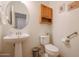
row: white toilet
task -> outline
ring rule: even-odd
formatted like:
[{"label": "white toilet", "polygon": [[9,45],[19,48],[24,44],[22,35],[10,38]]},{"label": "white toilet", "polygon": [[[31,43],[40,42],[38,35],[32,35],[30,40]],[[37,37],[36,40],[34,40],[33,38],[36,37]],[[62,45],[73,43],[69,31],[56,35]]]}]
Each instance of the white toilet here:
[{"label": "white toilet", "polygon": [[48,35],[43,35],[41,36],[40,37],[40,44],[44,46],[45,50],[45,54],[43,54],[47,57],[48,56],[55,57],[59,55],[59,50],[55,45],[51,44],[50,43],[50,36]]}]

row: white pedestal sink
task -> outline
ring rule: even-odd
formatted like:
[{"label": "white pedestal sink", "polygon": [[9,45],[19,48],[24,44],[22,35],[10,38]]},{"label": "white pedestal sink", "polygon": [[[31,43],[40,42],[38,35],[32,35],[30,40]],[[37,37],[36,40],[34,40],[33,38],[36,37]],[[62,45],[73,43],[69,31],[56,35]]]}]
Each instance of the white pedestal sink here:
[{"label": "white pedestal sink", "polygon": [[14,34],[10,35],[12,34],[4,36],[4,38],[3,38],[5,42],[8,42],[16,44],[15,45],[15,57],[21,57],[22,55],[22,41],[23,41],[29,37],[29,34],[23,33],[22,33],[18,35]]},{"label": "white pedestal sink", "polygon": [[22,46],[21,42],[17,42],[16,44],[15,42],[15,57],[22,57]]}]

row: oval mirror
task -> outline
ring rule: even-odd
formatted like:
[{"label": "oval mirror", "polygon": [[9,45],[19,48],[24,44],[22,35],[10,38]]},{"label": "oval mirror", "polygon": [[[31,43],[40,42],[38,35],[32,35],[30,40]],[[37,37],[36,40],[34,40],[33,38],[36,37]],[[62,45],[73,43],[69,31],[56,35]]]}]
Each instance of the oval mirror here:
[{"label": "oval mirror", "polygon": [[27,9],[25,5],[23,5],[25,4],[19,1],[13,1],[9,3],[6,10],[7,10],[6,15],[7,13],[7,20],[8,24],[9,24],[16,29],[23,29],[28,23],[29,18],[29,14]]}]

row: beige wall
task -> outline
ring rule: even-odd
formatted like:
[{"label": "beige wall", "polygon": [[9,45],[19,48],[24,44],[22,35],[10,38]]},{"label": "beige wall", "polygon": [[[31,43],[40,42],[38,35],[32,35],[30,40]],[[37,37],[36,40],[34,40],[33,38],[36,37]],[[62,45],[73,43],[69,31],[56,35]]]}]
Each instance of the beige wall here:
[{"label": "beige wall", "polygon": [[[69,47],[66,47],[62,41],[62,38],[76,31],[79,32],[79,27],[78,29],[79,25],[79,19],[78,21],[79,13],[79,9],[76,9],[72,11],[68,11],[66,7],[64,8],[66,8],[64,12],[60,13],[59,14],[59,9],[60,5],[63,5],[61,4],[65,3],[66,5],[71,2],[25,2],[27,3],[25,3],[29,12],[30,17],[29,20],[29,24],[21,31],[23,31],[30,34],[30,38],[28,39],[24,42],[23,43],[23,56],[32,56],[31,49],[32,51],[32,47],[39,46],[39,35],[40,35],[45,32],[48,32],[53,34],[52,37],[55,45],[63,52],[63,56],[79,56],[79,52],[78,54],[79,49],[78,44],[79,46],[79,36],[76,36],[78,37],[72,39],[70,43],[71,45],[71,47],[67,48]],[[40,11],[39,13],[40,9],[40,5],[41,3],[45,3],[45,4],[50,6],[52,7],[54,11],[54,15],[52,27],[51,26],[52,25],[41,24],[39,23],[40,17]],[[13,46],[8,43],[7,45],[7,43],[4,43],[2,44],[3,50],[4,51],[12,52],[13,54]],[[2,34],[7,32],[10,27],[8,25],[5,26],[5,24],[1,32],[3,32]],[[3,2],[3,5],[7,6],[6,5],[8,2],[5,4],[5,2]],[[3,19],[4,21],[5,17],[4,15],[2,19]],[[13,29],[12,29],[10,30],[17,31]],[[4,7],[3,10],[6,10]],[[6,26],[7,26],[9,27],[7,28]],[[52,31],[51,29],[52,28]],[[2,35],[1,36],[2,38]]]},{"label": "beige wall", "polygon": [[[30,35],[29,39],[26,40],[26,41],[23,42],[23,56],[32,56],[32,48],[36,46],[39,46],[39,37],[42,33],[47,33],[48,32],[48,33],[51,33],[51,25],[48,25],[48,24],[40,24],[39,20],[40,20],[40,4],[41,4],[41,2],[26,2],[25,4],[26,4],[26,6],[29,12],[29,15],[30,17],[29,17],[29,24],[22,30],[23,32],[29,33]],[[7,51],[7,52],[12,52],[13,53],[13,50],[15,50],[13,49],[13,45],[10,44],[10,43],[3,43],[2,47],[3,47],[3,51],[5,51],[6,52]],[[4,36],[4,33],[7,33],[10,30],[16,32],[16,30],[13,29],[8,24],[7,25],[3,25],[3,31],[2,31]],[[5,12],[3,12],[3,17],[2,17],[2,20],[5,20],[5,15],[4,15],[6,11],[6,9],[5,8],[8,3],[8,2],[1,2],[3,9]],[[49,5],[49,3],[48,2],[44,2],[45,3]],[[43,3],[43,2],[42,2]],[[1,36],[2,37],[2,36]]]},{"label": "beige wall", "polygon": [[71,45],[72,46],[68,48],[67,45],[66,47],[62,41],[62,38],[67,36],[68,35],[69,35],[74,32],[75,32],[75,31],[79,33],[79,8],[71,11],[68,11],[66,7],[65,6],[65,11],[61,13],[59,13],[59,7],[64,3],[67,5],[71,2],[65,2],[66,1],[62,2],[61,1],[59,2],[54,2],[54,4],[51,3],[53,2],[50,2],[53,7],[54,11],[54,18],[52,26],[53,29],[52,30],[53,35],[52,35],[54,43],[63,53],[63,56],[67,57],[65,56],[70,57],[70,56],[74,57],[79,56],[79,51],[78,53],[79,49],[79,46],[78,48],[79,42],[79,36],[75,37],[76,38],[71,39],[70,43]]}]

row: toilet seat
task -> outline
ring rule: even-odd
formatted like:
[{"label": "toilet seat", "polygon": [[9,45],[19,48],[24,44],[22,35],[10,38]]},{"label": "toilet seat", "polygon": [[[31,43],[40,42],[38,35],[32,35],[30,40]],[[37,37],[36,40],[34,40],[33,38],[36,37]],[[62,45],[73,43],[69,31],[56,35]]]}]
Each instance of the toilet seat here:
[{"label": "toilet seat", "polygon": [[55,46],[51,44],[47,44],[46,46],[45,44],[45,49],[46,49],[52,52],[59,52],[59,49]]},{"label": "toilet seat", "polygon": [[59,49],[55,46],[51,44],[46,44],[45,47],[45,52],[49,55],[47,56],[51,56],[55,57],[59,55]]}]

